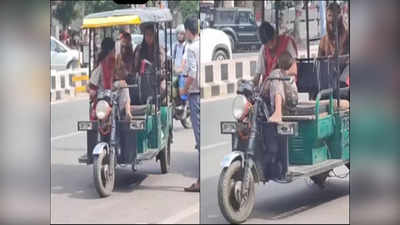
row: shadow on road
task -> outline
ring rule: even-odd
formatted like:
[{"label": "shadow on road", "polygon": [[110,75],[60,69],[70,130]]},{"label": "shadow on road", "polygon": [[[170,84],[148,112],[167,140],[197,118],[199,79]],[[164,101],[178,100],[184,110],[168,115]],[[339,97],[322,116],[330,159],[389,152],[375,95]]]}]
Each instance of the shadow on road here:
[{"label": "shadow on road", "polygon": [[[294,183],[288,184],[282,184],[272,183],[264,185],[260,184],[256,185],[256,201],[253,212],[247,220],[255,219],[270,220],[274,220],[278,223],[280,222],[278,221],[311,209],[320,205],[347,195],[349,195],[349,180],[333,179],[327,179],[326,188],[322,189],[311,183],[307,184],[302,180],[295,181]],[[202,223],[217,224],[227,223],[222,214],[218,205],[217,192],[218,177],[213,177],[202,181],[203,183],[202,190],[206,189],[201,196],[201,209],[204,213],[201,219]]]},{"label": "shadow on road", "polygon": [[[71,198],[88,199],[98,199],[99,197],[95,189],[93,182],[93,173],[92,166],[78,165],[55,165],[53,164],[51,168],[51,194],[68,194]],[[133,174],[131,170],[125,169],[117,169],[116,184],[114,192],[127,192],[134,191],[141,182],[146,179],[147,175],[143,174]]]},{"label": "shadow on road", "polygon": [[[99,197],[95,189],[93,182],[93,167],[85,165],[68,165],[52,164],[51,169],[51,194],[69,194],[70,198],[91,199],[98,199]],[[141,189],[183,192],[183,186],[142,186],[141,183],[150,175],[168,176],[168,174],[161,174],[159,162],[155,163],[155,161],[152,160],[144,162],[143,166],[139,166],[135,173],[133,173],[130,167],[122,168],[117,168],[116,185],[114,192],[130,192]],[[172,152],[171,168],[169,174],[178,174],[188,177],[195,178],[197,177],[198,165],[197,155],[194,149],[193,152]]]}]

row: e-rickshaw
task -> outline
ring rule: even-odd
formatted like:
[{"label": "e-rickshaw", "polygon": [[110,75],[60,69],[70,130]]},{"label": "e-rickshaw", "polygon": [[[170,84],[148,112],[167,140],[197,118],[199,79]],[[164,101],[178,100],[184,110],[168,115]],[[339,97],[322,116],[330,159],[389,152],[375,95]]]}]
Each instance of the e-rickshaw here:
[{"label": "e-rickshaw", "polygon": [[[349,87],[340,87],[340,60],[349,59],[348,55],[335,55],[334,57],[310,58],[310,52],[308,28],[308,7],[306,7],[307,39],[307,59],[298,60],[298,79],[297,84],[299,92],[307,92],[310,97],[304,101],[299,101],[294,110],[283,115],[282,121],[276,125],[279,148],[277,161],[272,163],[267,158],[267,151],[263,132],[269,132],[264,128],[263,123],[267,123],[270,113],[258,90],[252,81],[244,80],[238,81],[237,94],[233,102],[232,110],[235,121],[225,121],[220,123],[221,134],[230,134],[232,138],[232,152],[225,156],[221,164],[222,168],[218,185],[218,198],[219,206],[224,217],[231,223],[242,223],[251,215],[255,202],[255,183],[266,183],[270,181],[281,183],[289,183],[297,179],[311,178],[314,183],[323,189],[325,180],[334,173],[333,168],[346,165],[350,170],[350,158],[349,139],[350,107],[340,103],[349,97]],[[326,64],[330,64],[331,71],[320,72]],[[334,27],[337,39],[337,21]],[[291,79],[279,78],[286,82]],[[336,45],[336,52],[340,47]],[[275,169],[278,173],[272,173]]]},{"label": "e-rickshaw", "polygon": [[[87,136],[87,154],[78,159],[80,163],[93,164],[94,183],[97,191],[102,198],[108,196],[113,192],[116,173],[116,167],[131,165],[134,172],[137,164],[144,160],[156,159],[160,161],[161,173],[166,174],[170,168],[172,132],[172,96],[169,95],[171,87],[171,62],[170,57],[166,57],[164,69],[161,68],[159,41],[159,32],[162,28],[166,35],[168,26],[170,36],[172,16],[169,9],[149,8],[143,9],[126,9],[109,11],[91,14],[84,17],[82,29],[88,29],[89,33],[89,64],[89,78],[92,72],[92,58],[96,61],[96,54],[92,52],[96,47],[97,32],[103,31],[103,37],[109,36],[121,26],[130,26],[149,25],[153,26],[155,33],[154,42],[155,46],[154,51],[155,59],[153,63],[144,59],[141,63],[142,74],[133,74],[135,83],[128,83],[129,93],[139,93],[140,101],[131,102],[131,112],[133,117],[129,120],[123,117],[118,105],[118,87],[103,92],[97,93],[96,104],[89,102],[89,114],[96,116],[88,121],[79,121],[77,125],[79,131],[85,131]],[[162,76],[167,80],[165,90],[161,89],[161,80]],[[167,34],[163,43],[167,46]]]}]

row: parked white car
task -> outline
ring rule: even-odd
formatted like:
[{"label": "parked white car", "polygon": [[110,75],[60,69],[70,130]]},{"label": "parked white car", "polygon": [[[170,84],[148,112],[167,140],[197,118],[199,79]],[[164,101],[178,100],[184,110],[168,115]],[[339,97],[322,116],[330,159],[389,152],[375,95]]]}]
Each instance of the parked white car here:
[{"label": "parked white car", "polygon": [[79,58],[79,51],[70,48],[64,44],[62,42],[51,36],[51,69],[54,70],[61,70],[78,68],[80,63]]},{"label": "parked white car", "polygon": [[210,28],[206,28],[201,30],[200,35],[200,48],[201,54],[200,53],[201,60],[202,64],[204,62],[209,62],[217,60],[223,60],[232,59],[232,50],[230,41],[228,36],[222,31]]}]

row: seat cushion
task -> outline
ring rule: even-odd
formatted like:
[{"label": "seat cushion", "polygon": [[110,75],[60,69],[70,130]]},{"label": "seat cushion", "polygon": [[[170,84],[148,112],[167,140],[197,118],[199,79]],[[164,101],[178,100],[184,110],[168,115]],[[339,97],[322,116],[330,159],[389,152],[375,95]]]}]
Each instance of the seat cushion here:
[{"label": "seat cushion", "polygon": [[[305,102],[299,102],[297,106],[293,109],[290,111],[286,111],[285,115],[296,116],[311,115],[315,115],[315,105],[316,107],[315,101],[307,101]],[[324,114],[329,112],[329,100],[321,100],[320,103],[319,114]],[[340,107],[339,110],[348,110],[350,107],[349,101],[341,99],[340,103]],[[336,99],[334,99],[334,109],[336,109]]]},{"label": "seat cushion", "polygon": [[[285,114],[290,115],[294,115],[298,116],[303,115],[315,115],[315,101],[308,101],[306,102],[299,102],[296,107],[285,113]],[[326,101],[321,101],[320,104],[320,110],[319,108],[320,113],[323,113],[328,112],[329,106],[329,101],[325,102]]]},{"label": "seat cushion", "polygon": [[147,106],[148,105],[131,105],[131,112],[132,116],[141,116],[146,114]]}]

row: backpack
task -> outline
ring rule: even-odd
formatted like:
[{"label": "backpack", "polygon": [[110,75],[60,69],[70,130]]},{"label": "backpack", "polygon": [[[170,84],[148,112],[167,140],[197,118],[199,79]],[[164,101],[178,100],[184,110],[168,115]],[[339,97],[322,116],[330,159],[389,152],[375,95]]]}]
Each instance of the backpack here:
[{"label": "backpack", "polygon": [[290,77],[292,78],[288,81],[283,81],[285,97],[285,105],[284,107],[289,110],[291,110],[297,106],[298,102],[298,91],[296,83],[294,77]]},{"label": "backpack", "polygon": [[[284,110],[292,111],[297,105],[298,103],[298,91],[297,86],[295,80],[295,78],[291,76],[289,80],[281,80],[278,82],[282,82],[284,91],[285,99],[285,101],[283,107]],[[271,81],[267,79],[263,81],[261,89],[261,95],[262,95],[264,99],[268,99],[271,86]],[[284,75],[280,72],[275,71],[271,72],[271,77],[279,78],[286,75]],[[273,76],[272,74],[273,72],[274,74]]]}]

